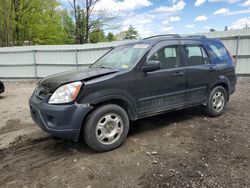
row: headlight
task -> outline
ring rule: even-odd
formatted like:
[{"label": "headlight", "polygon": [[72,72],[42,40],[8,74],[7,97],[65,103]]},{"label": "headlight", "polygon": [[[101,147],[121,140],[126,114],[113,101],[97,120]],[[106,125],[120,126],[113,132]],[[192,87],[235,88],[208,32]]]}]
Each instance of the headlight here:
[{"label": "headlight", "polygon": [[82,82],[78,81],[79,82],[75,82],[68,84],[62,86],[57,89],[50,98],[48,103],[51,104],[56,104],[69,103],[74,101],[78,95],[81,87],[82,86]]}]

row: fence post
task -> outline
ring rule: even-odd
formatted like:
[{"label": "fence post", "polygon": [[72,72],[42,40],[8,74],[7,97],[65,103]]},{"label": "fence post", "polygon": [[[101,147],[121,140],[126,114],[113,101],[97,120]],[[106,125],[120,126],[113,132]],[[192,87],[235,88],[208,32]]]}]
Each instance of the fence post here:
[{"label": "fence post", "polygon": [[33,58],[34,68],[35,74],[35,78],[38,79],[37,70],[37,66],[36,57],[36,53],[35,55],[36,51],[34,48],[33,53]]},{"label": "fence post", "polygon": [[235,62],[235,63],[237,67],[238,53],[239,49],[240,35],[237,35],[236,49]]},{"label": "fence post", "polygon": [[79,69],[78,54],[78,49],[75,49],[75,57],[76,69]]}]

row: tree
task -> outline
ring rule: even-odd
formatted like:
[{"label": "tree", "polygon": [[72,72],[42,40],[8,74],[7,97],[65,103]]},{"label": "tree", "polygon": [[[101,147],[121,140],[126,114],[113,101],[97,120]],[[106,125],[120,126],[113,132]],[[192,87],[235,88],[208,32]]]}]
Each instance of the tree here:
[{"label": "tree", "polygon": [[59,9],[60,3],[56,0],[0,0],[0,45],[3,46],[24,45],[24,41],[29,44],[63,44],[64,40],[67,35],[63,27],[63,24],[61,10]]},{"label": "tree", "polygon": [[250,28],[247,23],[244,28],[243,26],[243,29],[250,29]]},{"label": "tree", "polygon": [[[91,42],[97,42],[106,40],[104,33],[105,29],[111,29],[115,27],[112,23],[115,18],[115,15],[108,14],[106,11],[94,9],[100,0],[68,0],[72,8],[71,11],[67,10],[61,10],[60,3],[61,0],[0,0],[0,46],[10,46],[28,44],[70,44],[74,43],[81,44]],[[95,35],[98,39],[93,39]]]},{"label": "tree", "polygon": [[107,41],[109,42],[116,41],[117,40],[115,36],[112,32],[109,32],[107,36]]},{"label": "tree", "polygon": [[8,0],[1,0],[0,3],[0,46],[8,46],[11,44],[12,38],[12,6],[12,2]]},{"label": "tree", "polygon": [[89,34],[91,27],[90,18],[93,10],[95,6],[100,0],[85,0],[86,17],[85,20],[86,20],[85,29],[85,40],[84,38],[85,42],[84,40],[85,43],[89,43]]},{"label": "tree", "polygon": [[61,16],[62,14],[62,22],[64,31],[66,36],[65,37],[64,43],[69,44],[74,44],[75,42],[75,25],[73,21],[69,15],[67,10],[63,10]]},{"label": "tree", "polygon": [[43,1],[39,0],[39,7],[40,7],[38,11],[32,14],[31,23],[31,25],[29,29],[29,35],[31,39],[34,44],[64,44],[64,40],[66,36],[66,34],[63,27],[61,13],[58,8],[60,4],[55,0],[45,0]]},{"label": "tree", "polygon": [[73,0],[71,1],[73,2],[69,1],[71,6],[73,10],[74,24],[75,22],[74,27],[75,43],[78,44],[82,44],[84,42],[85,32],[85,27],[86,22],[85,18],[86,16],[85,11],[80,5],[80,1],[78,0]]},{"label": "tree", "polygon": [[101,42],[105,42],[107,41],[106,38],[104,31],[101,29],[96,29],[96,30],[91,32],[90,35],[90,42],[93,43]]},{"label": "tree", "polygon": [[132,39],[130,40],[134,39],[137,39],[139,35],[138,36],[138,31],[132,26],[130,25],[127,31],[126,31],[124,39]]},{"label": "tree", "polygon": [[87,43],[91,42],[90,39],[90,33],[91,33],[101,28],[102,28],[102,30],[114,28],[114,24],[110,24],[112,23],[114,19],[116,19],[117,15],[113,15],[109,14],[104,10],[96,10],[95,8],[97,4],[98,4],[100,0],[72,0],[72,2],[70,1],[71,6],[73,10],[74,17],[76,30],[76,35],[77,43],[81,44],[83,43]]},{"label": "tree", "polygon": [[39,0],[34,0],[30,1],[26,0],[1,0],[0,3],[0,37],[2,42],[1,46],[23,45],[22,44],[26,37],[27,39],[29,23],[32,19],[33,18],[28,16],[32,15],[34,12],[38,11],[39,4]]},{"label": "tree", "polygon": [[215,32],[216,31],[213,27],[212,29],[211,27],[210,32]]}]

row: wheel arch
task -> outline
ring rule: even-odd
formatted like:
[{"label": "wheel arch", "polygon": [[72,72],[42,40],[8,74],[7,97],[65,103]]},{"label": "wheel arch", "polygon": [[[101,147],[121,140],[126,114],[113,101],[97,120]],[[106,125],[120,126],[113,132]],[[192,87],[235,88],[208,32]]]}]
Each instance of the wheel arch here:
[{"label": "wheel arch", "polygon": [[230,85],[229,87],[229,81],[223,80],[216,82],[210,89],[209,94],[215,87],[219,86],[223,87],[226,91],[227,97],[227,102],[229,99],[230,94],[229,93],[229,89]]},{"label": "wheel arch", "polygon": [[137,119],[137,116],[136,111],[134,107],[131,102],[126,99],[122,97],[111,97],[113,98],[108,98],[98,101],[93,104],[90,105],[94,106],[94,109],[100,106],[107,104],[115,104],[121,107],[127,112],[129,119],[129,120],[133,120],[132,121]]},{"label": "wheel arch", "polygon": [[86,116],[86,117],[93,111],[100,106],[107,104],[115,104],[121,107],[127,112],[130,121],[131,119],[132,121],[137,119],[137,115],[135,106],[134,106],[132,101],[125,96],[119,95],[110,95],[108,96],[103,96],[89,102],[89,106],[90,104],[93,108]]}]

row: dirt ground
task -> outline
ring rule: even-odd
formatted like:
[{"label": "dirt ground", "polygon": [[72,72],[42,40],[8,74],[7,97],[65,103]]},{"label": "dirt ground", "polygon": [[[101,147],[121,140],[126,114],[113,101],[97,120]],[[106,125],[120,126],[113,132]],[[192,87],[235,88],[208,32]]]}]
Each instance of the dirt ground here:
[{"label": "dirt ground", "polygon": [[194,108],[166,114],[138,121],[132,123],[128,139],[125,144],[116,150],[104,153],[96,153],[87,148],[82,142],[76,143],[51,136],[43,132],[33,123],[29,114],[28,100],[35,86],[33,82],[7,82],[6,87],[7,92],[0,96],[0,187],[63,187],[70,188],[123,187],[231,187],[250,187],[250,83],[244,82],[238,84],[236,93],[232,96],[226,112],[223,116],[216,118],[207,117],[202,113],[201,108]]}]

